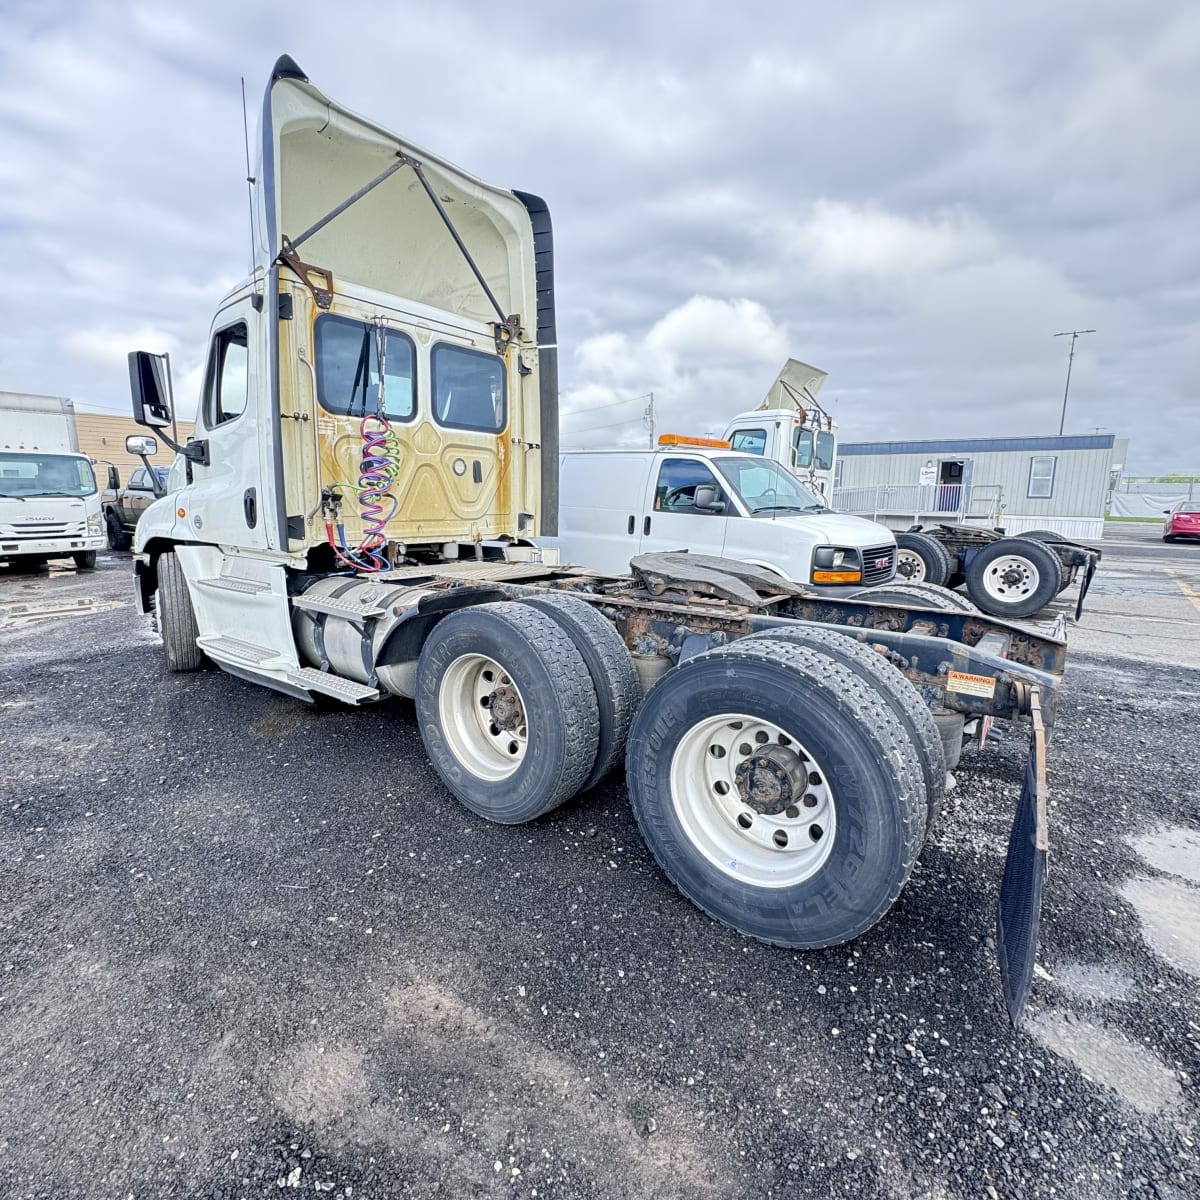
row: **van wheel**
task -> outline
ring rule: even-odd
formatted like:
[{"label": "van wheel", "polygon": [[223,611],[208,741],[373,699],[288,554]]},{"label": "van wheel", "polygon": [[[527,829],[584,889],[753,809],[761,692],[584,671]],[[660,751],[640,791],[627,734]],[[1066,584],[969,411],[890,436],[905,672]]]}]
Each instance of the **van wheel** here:
[{"label": "van wheel", "polygon": [[83,551],[74,553],[72,557],[77,570],[86,571],[94,570],[96,565],[97,557],[97,553],[94,549],[90,551]]},{"label": "van wheel", "polygon": [[125,532],[121,522],[116,513],[110,510],[106,515],[106,527],[108,546],[112,551],[123,551],[130,549],[131,537]]},{"label": "van wheel", "polygon": [[967,567],[967,585],[970,596],[984,612],[1004,619],[1034,615],[1047,605],[1059,591],[1063,582],[1063,565],[1052,549],[1036,539],[1012,537],[993,542],[976,552]]},{"label": "van wheel", "polygon": [[588,669],[596,695],[598,707],[598,744],[595,762],[580,790],[587,791],[601,781],[623,760],[629,728],[642,698],[640,682],[627,648],[612,624],[587,602],[566,594],[552,594],[531,598],[524,602],[547,614],[568,634]]},{"label": "van wheel", "polygon": [[920,763],[911,739],[886,696],[859,671],[813,648],[763,637],[698,655],[666,674],[647,695],[633,724],[627,753],[628,785],[634,814],[649,849],[673,883],[711,917],[760,940],[787,947],[814,948],[847,942],[875,924],[892,905],[908,878],[924,840],[927,806]]},{"label": "van wheel", "polygon": [[203,664],[203,654],[197,643],[199,631],[182,567],[174,551],[159,556],[157,567],[157,580],[156,607],[163,644],[166,667],[173,672],[197,671]]},{"label": "van wheel", "polygon": [[932,536],[917,532],[896,534],[897,550],[896,573],[899,581],[926,582],[935,585],[944,585],[950,577],[953,565],[950,555],[942,545]]},{"label": "van wheel", "polygon": [[554,809],[580,790],[597,760],[598,705],[588,668],[568,633],[550,616],[523,603],[499,602],[459,610],[442,619],[426,641],[419,660],[415,701],[421,737],[435,769],[449,790],[471,811],[490,820],[510,825],[530,821]]},{"label": "van wheel", "polygon": [[921,766],[927,802],[926,836],[939,815],[945,792],[947,765],[943,739],[929,707],[911,682],[881,654],[851,637],[820,626],[771,629],[734,643],[731,649],[735,651],[747,644],[768,638],[811,647],[864,676],[890,700],[892,709],[904,726],[916,750]]}]

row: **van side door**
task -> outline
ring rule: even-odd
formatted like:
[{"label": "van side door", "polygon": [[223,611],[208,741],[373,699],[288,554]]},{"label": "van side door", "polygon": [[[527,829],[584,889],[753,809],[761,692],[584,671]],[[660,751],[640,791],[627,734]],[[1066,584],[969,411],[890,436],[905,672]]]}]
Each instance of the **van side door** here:
[{"label": "van side door", "polygon": [[[642,524],[638,553],[687,550],[693,553],[720,556],[723,552],[729,519],[727,513],[733,510],[733,502],[706,460],[682,457],[662,458],[651,475]],[[697,502],[705,500],[705,488],[711,488],[716,507],[705,507]]]}]

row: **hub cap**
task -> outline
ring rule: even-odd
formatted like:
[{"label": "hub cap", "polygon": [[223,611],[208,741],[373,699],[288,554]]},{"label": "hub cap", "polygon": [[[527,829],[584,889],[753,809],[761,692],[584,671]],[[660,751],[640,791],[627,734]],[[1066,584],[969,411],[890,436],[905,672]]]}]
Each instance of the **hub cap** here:
[{"label": "hub cap", "polygon": [[444,673],[439,690],[439,718],[446,740],[455,756],[465,769],[483,780],[499,781],[513,775],[523,760],[528,746],[528,732],[524,701],[515,683],[500,664],[484,655],[468,654],[453,661]]},{"label": "hub cap", "polygon": [[1013,603],[1026,599],[1036,591],[1040,581],[1039,570],[1033,562],[1017,554],[1010,554],[998,558],[987,565],[983,575],[984,590],[992,599],[1005,603]]},{"label": "hub cap", "polygon": [[821,768],[803,746],[780,727],[766,720],[738,714],[724,714],[702,720],[685,734],[672,757],[670,772],[673,809],[689,841],[710,863],[729,876],[760,887],[790,887],[819,872],[831,852],[837,825],[833,794]]}]

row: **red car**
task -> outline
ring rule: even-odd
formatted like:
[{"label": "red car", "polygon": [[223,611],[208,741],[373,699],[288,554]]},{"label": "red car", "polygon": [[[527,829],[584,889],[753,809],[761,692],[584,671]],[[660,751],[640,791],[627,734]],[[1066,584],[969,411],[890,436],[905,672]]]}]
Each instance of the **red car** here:
[{"label": "red car", "polygon": [[1171,510],[1164,510],[1167,514],[1163,532],[1163,542],[1173,542],[1180,538],[1200,538],[1200,502],[1192,501],[1184,501]]}]

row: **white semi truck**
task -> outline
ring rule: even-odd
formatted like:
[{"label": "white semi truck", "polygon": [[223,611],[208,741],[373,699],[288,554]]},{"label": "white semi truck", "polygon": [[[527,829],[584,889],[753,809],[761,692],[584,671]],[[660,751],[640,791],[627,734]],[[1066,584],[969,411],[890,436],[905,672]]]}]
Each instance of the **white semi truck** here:
[{"label": "white semi truck", "polygon": [[97,551],[107,543],[99,496],[91,460],[79,453],[73,402],[67,398],[0,392],[0,561],[16,561],[36,567],[50,559],[71,558],[80,571],[95,567]]},{"label": "white semi truck", "polygon": [[[286,55],[275,65],[264,97],[254,189],[254,273],[217,307],[193,439],[181,446],[168,437],[174,403],[166,357],[142,351],[129,355],[135,418],[179,451],[170,489],[137,522],[133,564],[141,606],[157,620],[168,670],[194,670],[205,661],[299,700],[363,705],[392,696],[415,702],[416,724],[434,770],[450,793],[477,815],[506,824],[533,820],[623,768],[640,832],[667,876],[705,912],[748,935],[788,947],[823,947],[854,938],[884,915],[909,877],[967,729],[991,718],[1029,719],[1035,731],[1001,894],[999,953],[1009,1011],[1019,1016],[1032,974],[1045,835],[1044,721],[1052,721],[1066,653],[1063,642],[972,614],[937,609],[930,592],[888,606],[831,597],[725,557],[650,552],[616,575],[559,566],[537,539],[556,532],[559,472],[553,246],[549,209],[537,196],[490,186],[325,97]],[[133,437],[130,452],[152,453],[155,437]]]}]

